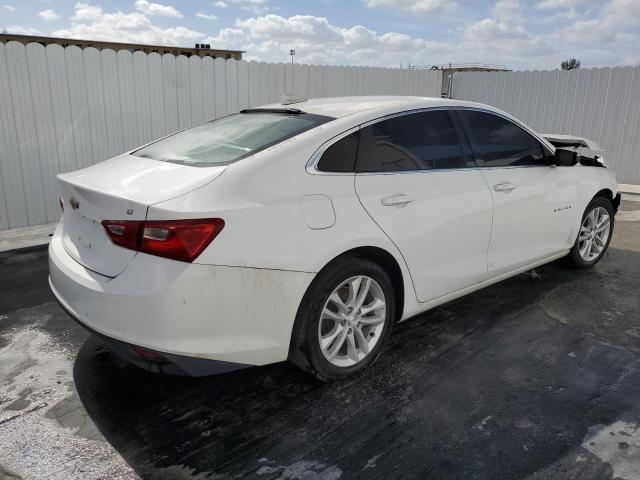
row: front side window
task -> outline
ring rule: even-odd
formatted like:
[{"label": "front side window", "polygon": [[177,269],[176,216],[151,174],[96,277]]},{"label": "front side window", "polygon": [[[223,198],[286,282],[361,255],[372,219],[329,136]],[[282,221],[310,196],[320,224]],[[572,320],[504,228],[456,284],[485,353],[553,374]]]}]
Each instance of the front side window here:
[{"label": "front side window", "polygon": [[470,160],[463,152],[456,128],[448,112],[443,110],[413,113],[384,120],[361,129],[360,146],[358,150],[357,172],[386,172],[420,170],[462,168],[470,166]]},{"label": "front side window", "polygon": [[331,117],[301,113],[250,112],[231,115],[198,125],[155,142],[135,151],[132,155],[163,161],[196,166],[205,166],[229,164],[331,120]]},{"label": "front side window", "polygon": [[502,117],[487,112],[461,110],[458,113],[468,132],[476,160],[480,166],[492,167],[548,165],[550,163],[541,144],[530,134],[514,123]]}]

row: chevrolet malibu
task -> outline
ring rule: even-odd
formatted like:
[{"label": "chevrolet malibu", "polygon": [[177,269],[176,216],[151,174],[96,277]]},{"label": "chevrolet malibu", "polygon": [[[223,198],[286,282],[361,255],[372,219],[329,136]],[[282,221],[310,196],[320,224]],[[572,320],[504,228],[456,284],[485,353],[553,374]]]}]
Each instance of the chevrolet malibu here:
[{"label": "chevrolet malibu", "polygon": [[589,140],[562,135],[541,135],[504,112],[482,104],[443,99],[408,97],[348,97],[310,100],[253,108],[192,127],[88,168],[59,175],[63,215],[49,247],[51,289],[62,306],[87,329],[111,342],[116,353],[152,371],[201,375],[288,360],[325,381],[338,380],[367,368],[378,358],[394,324],[449,301],[561,257],[577,268],[591,267],[601,259],[610,242],[620,198],[615,178]]}]

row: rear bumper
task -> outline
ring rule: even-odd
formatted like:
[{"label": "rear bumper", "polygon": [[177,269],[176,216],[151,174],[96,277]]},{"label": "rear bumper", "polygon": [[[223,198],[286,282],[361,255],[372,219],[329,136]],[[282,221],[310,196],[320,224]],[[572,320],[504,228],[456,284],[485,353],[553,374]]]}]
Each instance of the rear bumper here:
[{"label": "rear bumper", "polygon": [[138,253],[123,273],[112,279],[88,270],[73,259],[63,247],[58,229],[49,245],[50,286],[56,298],[66,311],[86,328],[118,345],[117,352],[131,360],[140,360],[139,356],[129,357],[139,347],[162,356],[168,362],[191,374],[192,363],[218,362],[209,366],[214,373],[254,365],[260,365],[286,360],[294,319],[301,299],[314,275],[310,273],[192,264],[174,261]]},{"label": "rear bumper", "polygon": [[61,307],[81,326],[92,334],[98,337],[110,345],[112,350],[120,357],[139,367],[152,372],[163,374],[192,376],[196,377],[224,373],[250,367],[251,365],[178,355],[161,352],[145,348],[112,338],[102,334],[92,329],[75,316],[58,300]]}]

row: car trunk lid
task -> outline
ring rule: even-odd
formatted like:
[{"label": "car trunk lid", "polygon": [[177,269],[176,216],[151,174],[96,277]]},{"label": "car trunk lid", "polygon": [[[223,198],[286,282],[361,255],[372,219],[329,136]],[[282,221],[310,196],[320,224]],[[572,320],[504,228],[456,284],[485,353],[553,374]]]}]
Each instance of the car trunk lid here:
[{"label": "car trunk lid", "polygon": [[66,250],[73,258],[88,269],[109,277],[114,277],[121,273],[135,256],[136,252],[113,244],[100,223],[105,220],[145,220],[149,205],[174,198],[194,190],[213,180],[225,170],[224,166],[202,168],[158,161],[131,155],[122,155],[115,158],[87,168],[58,176],[64,209],[63,218],[63,243]]}]

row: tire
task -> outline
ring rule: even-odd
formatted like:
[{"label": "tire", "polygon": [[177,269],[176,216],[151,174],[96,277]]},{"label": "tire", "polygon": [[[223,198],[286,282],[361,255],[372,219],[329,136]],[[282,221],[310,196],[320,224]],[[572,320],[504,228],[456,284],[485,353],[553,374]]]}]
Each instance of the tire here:
[{"label": "tire", "polygon": [[[596,197],[588,205],[582,217],[579,232],[573,247],[567,257],[567,261],[569,265],[575,268],[589,268],[594,266],[602,257],[607,250],[613,234],[614,226],[614,218],[615,212],[611,200],[605,197]],[[605,220],[603,216],[605,212],[608,217],[608,228],[606,228],[606,239],[599,234],[597,230],[605,227],[599,227],[598,219],[603,222]],[[596,250],[586,249],[589,239]],[[598,225],[593,226],[590,219],[595,219]]]},{"label": "tire", "polygon": [[[337,381],[364,370],[377,360],[392,330],[396,309],[394,288],[389,276],[381,266],[369,260],[355,256],[347,256],[331,263],[320,272],[309,287],[299,307],[294,325],[288,359],[294,364],[325,382]],[[361,302],[362,308],[355,310],[365,289],[367,293]],[[381,298],[385,308],[380,307]]]}]

